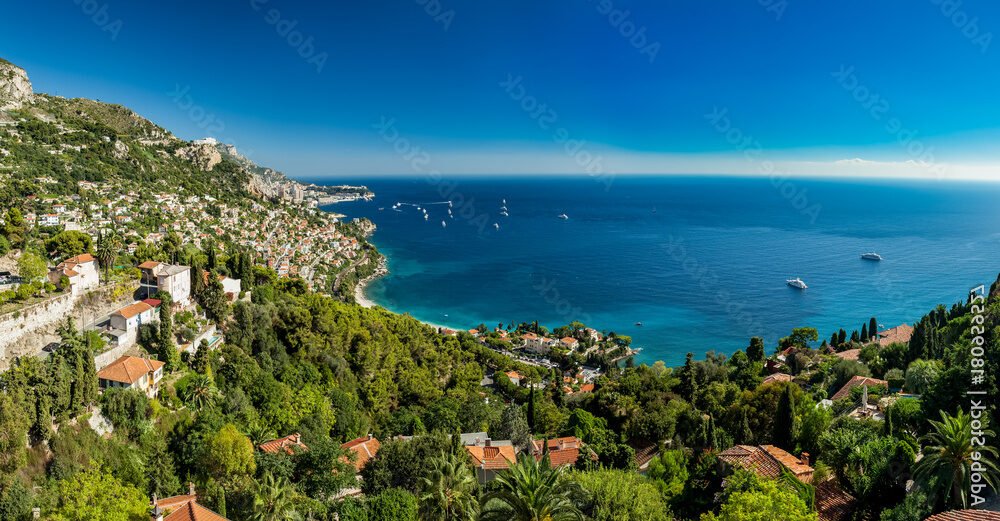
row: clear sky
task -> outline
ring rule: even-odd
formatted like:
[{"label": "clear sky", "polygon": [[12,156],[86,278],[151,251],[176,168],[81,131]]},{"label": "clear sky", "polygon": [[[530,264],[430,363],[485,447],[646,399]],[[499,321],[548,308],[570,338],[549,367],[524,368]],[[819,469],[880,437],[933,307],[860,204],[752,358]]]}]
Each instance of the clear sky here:
[{"label": "clear sky", "polygon": [[[433,170],[467,173],[653,172],[767,174],[771,168],[803,175],[947,175],[959,177],[1000,176],[990,165],[1000,164],[1000,40],[1000,4],[994,0],[908,0],[815,2],[810,0],[507,0],[221,1],[48,0],[6,3],[0,22],[0,56],[26,68],[37,91],[71,97],[80,96],[124,104],[186,139],[212,136],[233,143],[257,161],[299,176],[405,174]],[[392,122],[388,131],[374,128],[385,119]]]}]

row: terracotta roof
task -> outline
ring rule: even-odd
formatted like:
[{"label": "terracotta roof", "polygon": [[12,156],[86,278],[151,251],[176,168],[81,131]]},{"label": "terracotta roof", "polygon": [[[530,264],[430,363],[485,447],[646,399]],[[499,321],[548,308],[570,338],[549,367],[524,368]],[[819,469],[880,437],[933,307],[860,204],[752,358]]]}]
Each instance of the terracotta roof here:
[{"label": "terracotta roof", "polygon": [[95,259],[90,253],[86,253],[73,257],[69,258],[62,262],[69,264],[79,264],[96,261]]},{"label": "terracotta roof", "polygon": [[141,269],[152,269],[158,266],[160,263],[156,261],[148,261],[144,262],[138,266]]},{"label": "terracotta roof", "polygon": [[181,495],[159,499],[155,502],[157,506],[166,511],[173,511],[190,502],[197,500],[197,494],[187,494]]},{"label": "terracotta roof", "polygon": [[888,388],[888,381],[856,375],[830,398],[834,401],[851,396],[850,395],[851,391],[853,388],[866,385],[870,387],[881,386]]},{"label": "terracotta roof", "polygon": [[119,358],[100,371],[97,375],[99,379],[113,381],[130,384],[136,383],[143,375],[161,368],[165,365],[163,362],[149,359],[130,356],[125,355]]},{"label": "terracotta roof", "polygon": [[783,467],[792,473],[800,480],[807,483],[812,480],[813,468],[801,462],[800,459],[777,447],[769,445],[756,446],[742,445],[737,445],[719,454],[719,458],[731,465],[737,466],[752,472],[761,477],[772,478],[777,478],[781,476]]},{"label": "terracotta roof", "polygon": [[341,449],[349,450],[356,455],[353,463],[356,470],[360,471],[370,459],[374,457],[379,451],[381,446],[379,440],[370,435],[354,439],[341,445]]},{"label": "terracotta roof", "polygon": [[565,337],[561,339],[560,339],[562,343],[569,345],[575,344],[579,343],[577,339],[570,337]]},{"label": "terracotta roof", "polygon": [[471,457],[475,467],[483,469],[494,470],[508,469],[512,463],[516,462],[516,454],[513,446],[509,445],[495,446],[464,446]]},{"label": "terracotta roof", "polygon": [[641,469],[643,468],[659,454],[659,448],[657,443],[635,440],[628,443],[634,450],[637,467]]},{"label": "terracotta roof", "polygon": [[860,349],[850,349],[840,352],[833,353],[836,357],[846,360],[858,360],[860,355]]},{"label": "terracotta roof", "polygon": [[818,515],[819,521],[842,521],[848,518],[853,511],[855,506],[855,498],[842,489],[836,479],[829,479],[815,486],[815,502]]},{"label": "terracotta roof", "polygon": [[199,504],[195,501],[190,501],[176,510],[172,511],[169,515],[165,516],[163,521],[229,521],[228,519]]},{"label": "terracotta roof", "polygon": [[301,436],[298,432],[290,435],[261,443],[258,447],[264,452],[275,454],[282,450],[288,454],[294,454],[296,451],[295,447],[301,450],[308,450],[308,448],[301,440]]},{"label": "terracotta roof", "polygon": [[1000,521],[1000,513],[996,512],[980,510],[973,510],[958,510],[945,512],[937,514],[926,519],[925,521]]},{"label": "terracotta roof", "polygon": [[114,313],[120,315],[127,319],[131,318],[154,308],[151,305],[145,302],[137,302],[124,307]]},{"label": "terracotta roof", "polygon": [[504,373],[508,378],[512,380],[514,379],[518,379],[518,380],[523,378],[521,374],[516,371],[509,371]]},{"label": "terracotta roof", "polygon": [[567,466],[574,465],[578,458],[583,444],[581,440],[575,437],[564,437],[544,441],[540,440],[532,440],[533,450],[533,454],[536,460],[541,461],[545,455],[544,447],[548,446],[548,454],[551,467]]},{"label": "terracotta roof", "polygon": [[776,382],[791,382],[793,378],[791,375],[784,373],[776,373],[769,375],[762,381],[762,385],[771,383]]},{"label": "terracotta roof", "polygon": [[880,346],[886,346],[895,343],[908,343],[912,337],[913,331],[913,327],[907,324],[903,324],[896,327],[886,330],[878,332],[878,342]]},{"label": "terracotta roof", "polygon": [[148,298],[141,301],[142,302],[147,304],[151,307],[154,308],[158,307],[162,304],[162,300],[158,299]]}]

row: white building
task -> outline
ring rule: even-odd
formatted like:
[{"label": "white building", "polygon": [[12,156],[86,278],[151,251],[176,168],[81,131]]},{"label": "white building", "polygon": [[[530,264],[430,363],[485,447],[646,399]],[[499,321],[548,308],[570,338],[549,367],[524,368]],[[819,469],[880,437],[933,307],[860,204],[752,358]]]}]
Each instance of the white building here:
[{"label": "white building", "polygon": [[71,291],[74,295],[81,294],[86,291],[98,287],[100,283],[100,279],[99,272],[96,260],[91,254],[83,254],[65,260],[49,272],[49,280],[54,284],[58,284],[62,276],[66,276],[69,280]]},{"label": "white building", "polygon": [[170,294],[173,302],[181,306],[187,306],[190,302],[190,292],[191,282],[190,267],[163,263],[152,261],[148,261],[138,266],[142,273],[140,280],[140,289],[144,297],[151,298],[160,290]]},{"label": "white building", "polygon": [[136,302],[120,309],[110,315],[110,329],[109,334],[116,339],[117,346],[131,346],[136,342],[141,325],[150,323],[158,319],[158,315],[153,304],[159,304],[154,300]]},{"label": "white building", "polygon": [[150,398],[156,397],[159,389],[159,383],[163,376],[164,362],[150,359],[130,356],[122,356],[97,373],[101,389],[116,388],[134,389],[142,391]]}]

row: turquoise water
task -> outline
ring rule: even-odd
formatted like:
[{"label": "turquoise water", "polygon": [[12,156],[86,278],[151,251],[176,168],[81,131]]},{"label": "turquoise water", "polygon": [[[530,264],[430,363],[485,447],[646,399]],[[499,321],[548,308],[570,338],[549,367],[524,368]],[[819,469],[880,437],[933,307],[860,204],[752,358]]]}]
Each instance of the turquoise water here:
[{"label": "turquoise water", "polygon": [[[611,181],[593,178],[456,178],[438,182],[423,177],[325,181],[365,183],[377,193],[374,201],[339,204],[326,209],[373,220],[379,228],[372,241],[388,256],[391,273],[368,287],[367,295],[388,309],[457,328],[536,320],[551,327],[578,319],[598,329],[632,335],[636,346],[645,348],[638,360],[680,363],[687,352],[732,351],[745,347],[750,336],[762,335],[770,345],[797,326],[817,327],[822,339],[838,328],[855,329],[873,315],[886,327],[916,321],[935,304],[959,301],[970,287],[996,280],[1000,259],[1000,185],[934,182],[849,182],[731,178],[617,177]],[[789,288],[784,281],[799,276],[810,286],[805,292]],[[861,261],[860,253],[875,250],[886,259],[881,262]],[[395,202],[418,204],[428,212],[428,220],[412,205],[393,210]],[[428,204],[451,200],[454,217],[448,217],[446,204]],[[500,216],[501,200],[506,200],[510,217]]]}]

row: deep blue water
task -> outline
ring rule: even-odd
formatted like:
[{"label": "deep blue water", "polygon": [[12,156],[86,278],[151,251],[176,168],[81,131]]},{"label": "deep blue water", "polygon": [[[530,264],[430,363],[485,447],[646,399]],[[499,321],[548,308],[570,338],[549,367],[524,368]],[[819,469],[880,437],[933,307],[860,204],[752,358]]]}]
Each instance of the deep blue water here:
[{"label": "deep blue water", "polygon": [[[727,353],[745,347],[751,335],[763,335],[770,346],[796,326],[818,327],[822,339],[841,326],[850,331],[874,314],[885,327],[915,321],[936,304],[959,301],[970,287],[995,280],[1000,263],[1000,185],[935,182],[845,182],[797,179],[778,184],[769,179],[617,176],[611,184],[589,177],[531,178],[456,178],[437,183],[426,178],[326,179],[325,183],[365,183],[377,193],[374,201],[339,204],[326,209],[372,219],[379,228],[372,241],[389,259],[390,274],[370,285],[367,295],[388,309],[457,328],[537,320],[550,327],[580,320],[598,329],[632,335],[636,346],[645,348],[638,360],[679,364],[688,351],[700,355],[711,349]],[[810,288],[804,292],[789,288],[784,281],[801,276]],[[886,259],[881,262],[862,261],[858,255],[874,249]],[[412,205],[393,211],[395,202],[415,203],[428,210],[429,220]],[[428,204],[452,200],[454,219],[448,217],[446,204]],[[502,199],[507,201],[510,217],[499,216]]]}]

